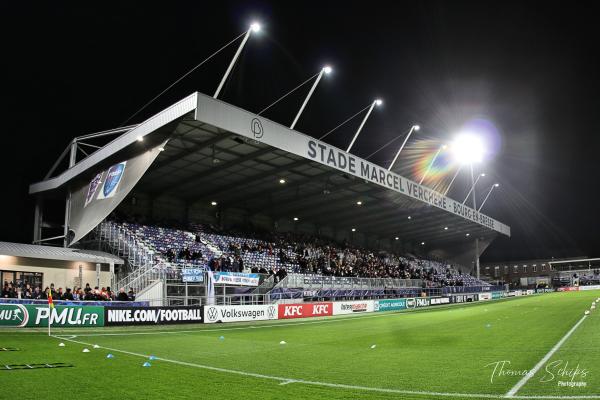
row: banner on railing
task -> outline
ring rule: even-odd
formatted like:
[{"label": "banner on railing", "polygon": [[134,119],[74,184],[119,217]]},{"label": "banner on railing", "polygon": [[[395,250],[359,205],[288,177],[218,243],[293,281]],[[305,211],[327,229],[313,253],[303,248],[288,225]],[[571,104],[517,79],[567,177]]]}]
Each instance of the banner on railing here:
[{"label": "banner on railing", "polygon": [[259,284],[260,275],[253,273],[246,273],[224,272],[214,272],[214,284],[221,284],[243,286],[258,286]]},{"label": "banner on railing", "polygon": [[490,293],[479,293],[478,296],[479,301],[484,301],[491,300],[492,298],[492,294]]},{"label": "banner on railing", "polygon": [[17,304],[0,304],[0,327],[47,327],[50,318],[52,327],[89,327],[104,326],[104,308],[97,306],[55,306],[52,310],[47,306],[41,306]]},{"label": "banner on railing", "polygon": [[204,323],[229,322],[236,322],[278,319],[278,310],[277,305],[233,305],[229,306],[204,306]]},{"label": "banner on railing", "polygon": [[351,314],[356,313],[369,312],[373,312],[375,307],[374,304],[375,302],[372,300],[361,300],[359,301],[351,301],[337,302],[333,303],[333,315]]},{"label": "banner on railing", "polygon": [[189,323],[201,323],[203,314],[201,306],[193,306],[189,307],[137,307],[115,308],[105,308],[105,325],[109,326],[118,325],[159,325]]},{"label": "banner on railing", "polygon": [[436,297],[430,299],[430,305],[441,305],[448,304],[450,303],[450,299],[447,297]]},{"label": "banner on railing", "polygon": [[329,302],[327,303],[312,303],[290,304],[279,304],[278,309],[279,319],[306,318],[310,317],[329,316],[333,315],[333,303]]},{"label": "banner on railing", "polygon": [[189,282],[200,283],[204,282],[204,271],[203,269],[195,268],[185,268],[181,270],[182,278],[182,282]]},{"label": "banner on railing", "polygon": [[401,310],[406,309],[406,299],[402,298],[398,299],[378,300],[374,302],[374,311],[381,311],[379,312],[388,311]]}]

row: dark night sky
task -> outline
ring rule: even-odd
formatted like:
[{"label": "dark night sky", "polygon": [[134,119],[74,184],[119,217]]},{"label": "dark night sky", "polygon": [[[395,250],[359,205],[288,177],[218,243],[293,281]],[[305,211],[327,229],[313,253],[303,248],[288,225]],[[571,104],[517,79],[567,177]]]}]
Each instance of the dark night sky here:
[{"label": "dark night sky", "polygon": [[[336,68],[333,75],[320,85],[297,128],[317,137],[379,96],[385,99],[385,107],[372,117],[354,151],[363,157],[416,122],[423,126],[422,137],[449,141],[454,130],[471,117],[482,116],[496,124],[502,140],[498,155],[485,169],[503,185],[486,206],[485,213],[512,226],[513,238],[497,240],[484,255],[484,260],[496,260],[583,255],[597,256],[600,245],[598,200],[599,96],[598,27],[594,11],[579,2],[554,6],[547,2],[475,2],[457,1],[351,2],[347,1],[291,2],[169,2],[153,8],[144,2],[105,6],[54,2],[39,4],[24,2],[3,2],[0,6],[2,42],[2,178],[3,183],[0,240],[30,242],[32,235],[33,204],[27,193],[29,183],[40,180],[73,136],[119,126],[136,110],[198,62],[242,32],[255,17],[264,24],[264,33],[250,40],[221,98],[227,101],[256,112],[330,62]],[[234,51],[233,47],[185,79],[135,119],[135,123],[196,90],[212,94]],[[291,121],[305,91],[267,113],[268,117],[281,122]],[[338,146],[348,143],[352,130],[341,130],[327,140]],[[393,149],[373,161],[386,163]]]}]

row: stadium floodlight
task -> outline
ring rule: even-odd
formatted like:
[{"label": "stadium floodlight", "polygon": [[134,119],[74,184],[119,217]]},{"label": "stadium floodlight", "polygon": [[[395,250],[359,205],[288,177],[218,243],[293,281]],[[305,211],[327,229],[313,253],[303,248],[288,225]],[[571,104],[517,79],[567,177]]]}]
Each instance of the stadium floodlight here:
[{"label": "stadium floodlight", "polygon": [[485,153],[484,145],[480,137],[472,133],[462,133],[456,136],[452,144],[451,149],[455,159],[459,163],[463,165],[467,165],[481,162]]},{"label": "stadium floodlight", "polygon": [[360,200],[356,202],[356,205],[361,206],[363,204],[362,201],[360,201]]},{"label": "stadium floodlight", "polygon": [[400,154],[411,135],[414,131],[419,131],[421,126],[417,125],[413,125],[410,129],[403,142],[395,156],[388,168],[388,171],[391,170],[393,166],[397,160]]},{"label": "stadium floodlight", "polygon": [[469,237],[470,235],[470,233],[466,233],[466,235],[464,236]]},{"label": "stadium floodlight", "polygon": [[[439,148],[432,159],[428,166],[419,183],[420,184],[422,184],[429,172],[442,150],[444,150],[448,147],[444,144],[439,147]],[[415,130],[419,130],[417,129],[415,128]]]},{"label": "stadium floodlight", "polygon": [[294,129],[298,121],[306,106],[322,77],[325,74],[329,75],[332,71],[332,67],[326,64],[321,70],[318,75],[309,92],[301,106],[298,112],[291,125],[290,124],[290,129]]},{"label": "stadium floodlight", "polygon": [[216,206],[218,203],[216,201],[212,201],[211,204],[211,206]]},{"label": "stadium floodlight", "polygon": [[298,221],[300,219],[298,217],[294,217],[293,219],[294,221]]},{"label": "stadium floodlight", "polygon": [[356,228],[352,228],[351,231],[354,232],[356,231]]},{"label": "stadium floodlight", "polygon": [[218,87],[215,92],[213,98],[217,99],[225,83],[242,51],[252,32],[256,33],[261,30],[261,25],[257,22],[253,22],[250,26],[245,35],[227,69]]},{"label": "stadium floodlight", "polygon": [[399,237],[395,237],[395,240],[399,240]]},{"label": "stadium floodlight", "polygon": [[251,31],[256,33],[259,32],[261,30],[261,26],[260,23],[256,22],[253,22],[250,26]]},{"label": "stadium floodlight", "polygon": [[421,245],[424,246],[425,244],[425,242],[421,242]]},{"label": "stadium floodlight", "polygon": [[280,185],[281,184],[285,184],[286,182],[286,180],[282,178],[279,180]]},{"label": "stadium floodlight", "polygon": [[143,142],[144,139],[143,136],[138,136],[137,139],[138,142]]},{"label": "stadium floodlight", "polygon": [[489,191],[483,201],[478,210],[478,212],[480,212],[482,208],[488,199],[494,189],[499,187],[500,186],[499,183],[496,183],[492,185]]},{"label": "stadium floodlight", "polygon": [[444,230],[448,230],[449,229],[446,225],[444,228]]},{"label": "stadium floodlight", "polygon": [[384,102],[380,99],[375,99],[370,106],[368,111],[363,119],[351,141],[346,151],[349,152],[355,142],[366,122],[372,112],[374,107],[377,105],[377,106],[381,106]]},{"label": "stadium floodlight", "polygon": [[409,220],[411,220],[412,217],[410,215],[406,218]]},{"label": "stadium floodlight", "polygon": [[[485,177],[487,175],[484,173],[480,173],[472,184],[472,185],[465,198],[462,203],[464,205],[470,194],[473,192],[476,185],[481,177]],[[473,206],[475,209],[475,202]]]}]

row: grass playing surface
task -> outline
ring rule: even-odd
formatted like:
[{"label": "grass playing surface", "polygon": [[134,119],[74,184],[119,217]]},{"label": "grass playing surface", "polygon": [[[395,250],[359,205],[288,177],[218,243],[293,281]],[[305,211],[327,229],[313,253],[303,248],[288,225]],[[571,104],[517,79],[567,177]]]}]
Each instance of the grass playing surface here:
[{"label": "grass playing surface", "polygon": [[[83,329],[63,329],[52,332],[62,338],[50,337],[43,330],[0,330],[0,347],[17,347],[20,351],[0,351],[0,369],[4,364],[71,363],[73,368],[13,370],[0,370],[0,398],[38,399],[48,393],[60,397],[75,394],[141,399],[151,398],[264,399],[370,399],[501,398],[523,378],[522,373],[535,367],[580,320],[600,291],[549,294],[497,301],[418,310],[321,319],[167,327]],[[600,398],[600,309],[592,312],[518,391],[515,396],[553,396],[557,398]],[[559,386],[559,381],[585,382],[586,386]],[[149,367],[141,367],[151,354],[157,357]],[[505,361],[503,369],[492,376],[495,364]],[[90,348],[90,353],[81,353],[84,347]],[[115,358],[106,359],[108,352]],[[66,347],[57,347],[63,341]],[[579,372],[573,377],[576,366]]]}]

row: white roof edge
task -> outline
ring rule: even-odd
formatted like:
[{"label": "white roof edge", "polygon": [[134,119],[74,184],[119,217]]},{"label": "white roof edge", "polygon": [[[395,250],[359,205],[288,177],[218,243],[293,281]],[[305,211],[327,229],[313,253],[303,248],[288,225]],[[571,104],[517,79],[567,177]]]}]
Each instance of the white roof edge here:
[{"label": "white roof edge", "polygon": [[197,91],[151,117],[126,133],[118,137],[91,155],[59,175],[52,178],[31,184],[29,188],[29,193],[34,194],[51,190],[58,188],[117,152],[128,146],[136,141],[138,137],[143,137],[182,116],[194,110],[197,105]]},{"label": "white roof edge", "polygon": [[0,242],[0,255],[32,258],[83,262],[111,264],[124,264],[124,260],[112,254],[98,251],[59,247],[37,245],[8,242]]}]

